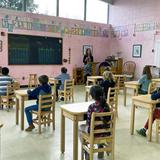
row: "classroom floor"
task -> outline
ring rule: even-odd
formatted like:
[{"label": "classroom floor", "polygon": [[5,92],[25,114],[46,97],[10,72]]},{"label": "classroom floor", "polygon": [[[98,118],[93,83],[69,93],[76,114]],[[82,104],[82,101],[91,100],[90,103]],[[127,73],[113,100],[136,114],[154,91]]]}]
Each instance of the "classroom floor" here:
[{"label": "classroom floor", "polygon": [[[72,121],[66,119],[66,150],[64,155],[61,155],[60,150],[60,105],[64,103],[59,101],[56,105],[56,127],[55,131],[52,131],[51,127],[47,128],[42,128],[42,133],[43,134],[39,135],[37,129],[30,133],[25,132],[20,130],[20,126],[15,126],[15,108],[11,109],[8,113],[6,110],[0,110],[0,122],[4,122],[4,127],[2,128],[1,135],[1,160],[72,160],[72,141],[73,143],[72,136],[73,138],[72,129]],[[131,98],[131,90],[129,95],[127,97],[127,105],[125,108],[123,105],[123,95],[121,92],[119,95],[119,118],[117,119],[116,128],[115,153],[115,160],[154,160],[158,159],[159,155],[160,148],[160,144],[155,142],[155,125],[153,125],[153,138],[152,142],[148,142],[146,138],[140,136],[135,133],[134,135],[130,135],[129,128],[130,128]],[[147,110],[138,108],[136,111],[135,126],[136,130],[137,129],[141,128],[146,120],[147,116]],[[80,102],[84,101],[85,97],[84,86],[75,86],[75,101]],[[27,106],[35,101],[29,101],[24,104]],[[79,142],[79,160],[80,158],[80,144]],[[111,158],[106,156],[105,159],[109,160]],[[27,127],[27,124],[25,120],[25,127]],[[95,154],[95,160],[98,158]]]}]

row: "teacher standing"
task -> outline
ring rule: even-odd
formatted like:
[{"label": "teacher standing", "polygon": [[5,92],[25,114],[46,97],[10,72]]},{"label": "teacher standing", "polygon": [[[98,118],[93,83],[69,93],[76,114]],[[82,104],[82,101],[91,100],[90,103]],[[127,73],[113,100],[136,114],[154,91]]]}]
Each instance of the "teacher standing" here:
[{"label": "teacher standing", "polygon": [[93,57],[91,51],[91,50],[92,49],[88,48],[87,47],[86,52],[83,58],[84,68],[84,81],[86,84],[87,78],[87,76],[91,76],[92,74],[92,66],[91,62],[93,62]]}]

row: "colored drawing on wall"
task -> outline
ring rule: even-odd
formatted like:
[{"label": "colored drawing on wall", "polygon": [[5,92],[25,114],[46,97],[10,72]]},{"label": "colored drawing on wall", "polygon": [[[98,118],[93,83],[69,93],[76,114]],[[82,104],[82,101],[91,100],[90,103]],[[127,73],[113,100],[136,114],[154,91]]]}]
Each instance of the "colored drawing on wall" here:
[{"label": "colored drawing on wall", "polygon": [[89,36],[98,37],[103,37],[108,38],[109,36],[109,29],[103,28],[105,29],[95,29],[95,25],[92,29],[92,27],[84,26],[84,23],[83,26],[73,24],[71,27],[69,23],[67,27],[65,23],[63,27],[63,25],[62,23],[57,21],[57,19],[53,24],[53,20],[51,20],[47,22],[42,20],[38,18],[30,18],[26,17],[10,16],[8,15],[3,17],[1,21],[2,24],[2,28],[7,28],[9,33],[14,31],[14,29],[28,30],[39,31],[47,32],[60,33],[62,37],[66,34],[71,35]]},{"label": "colored drawing on wall", "polygon": [[114,27],[111,32],[111,36],[112,38],[116,38],[120,39],[124,37],[127,37],[129,35],[128,32],[128,28],[125,26],[117,26],[119,27]]},{"label": "colored drawing on wall", "polygon": [[134,46],[133,44],[132,56],[136,58],[140,58],[141,56],[142,49],[142,45],[140,44],[135,44]]}]

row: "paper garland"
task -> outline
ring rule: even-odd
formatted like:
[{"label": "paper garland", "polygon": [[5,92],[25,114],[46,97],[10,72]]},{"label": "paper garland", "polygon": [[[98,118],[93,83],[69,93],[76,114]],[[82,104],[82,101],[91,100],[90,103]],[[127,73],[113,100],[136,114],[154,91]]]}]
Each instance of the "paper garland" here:
[{"label": "paper garland", "polygon": [[38,31],[49,32],[60,33],[62,37],[65,34],[73,35],[88,36],[99,37],[103,37],[108,38],[109,36],[109,31],[108,29],[104,29],[102,30],[101,28],[99,29],[86,28],[78,26],[79,25],[74,25],[74,27],[70,26],[63,26],[61,23],[55,24],[53,20],[51,20],[51,24],[47,24],[41,23],[39,19],[38,18],[34,18],[29,20],[28,19],[27,17],[24,17],[22,21],[20,17],[10,16],[6,15],[1,21],[2,25],[1,24],[2,28],[7,28],[9,32],[13,32],[14,29],[27,30]]}]

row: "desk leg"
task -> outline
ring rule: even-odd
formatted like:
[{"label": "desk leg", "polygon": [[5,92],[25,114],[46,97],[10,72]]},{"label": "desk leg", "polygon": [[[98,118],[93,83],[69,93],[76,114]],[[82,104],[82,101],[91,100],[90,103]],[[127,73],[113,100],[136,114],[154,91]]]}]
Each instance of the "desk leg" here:
[{"label": "desk leg", "polygon": [[64,153],[65,151],[65,118],[63,114],[63,110],[61,108],[61,153]]},{"label": "desk leg", "polygon": [[21,101],[21,130],[24,130],[24,98],[22,96]]},{"label": "desk leg", "polygon": [[20,99],[16,98],[16,125],[18,125],[19,121],[19,100]]},{"label": "desk leg", "polygon": [[151,141],[152,139],[152,127],[153,113],[153,109],[152,106],[150,110],[149,108],[149,118],[148,131],[148,141]]},{"label": "desk leg", "polygon": [[138,96],[138,88],[137,88],[135,89],[134,90],[134,96]]},{"label": "desk leg", "polygon": [[125,86],[124,88],[124,106],[126,106],[126,92],[127,88]]},{"label": "desk leg", "polygon": [[88,102],[88,98],[89,94],[87,90],[86,89],[85,101]]},{"label": "desk leg", "polygon": [[54,81],[54,90],[55,102],[57,98],[56,95],[56,81]]},{"label": "desk leg", "polygon": [[73,121],[73,160],[78,160],[78,124],[77,117],[75,121]]},{"label": "desk leg", "polygon": [[132,102],[131,115],[130,129],[130,134],[133,135],[134,133],[134,128],[135,114],[135,107],[134,102]]}]

